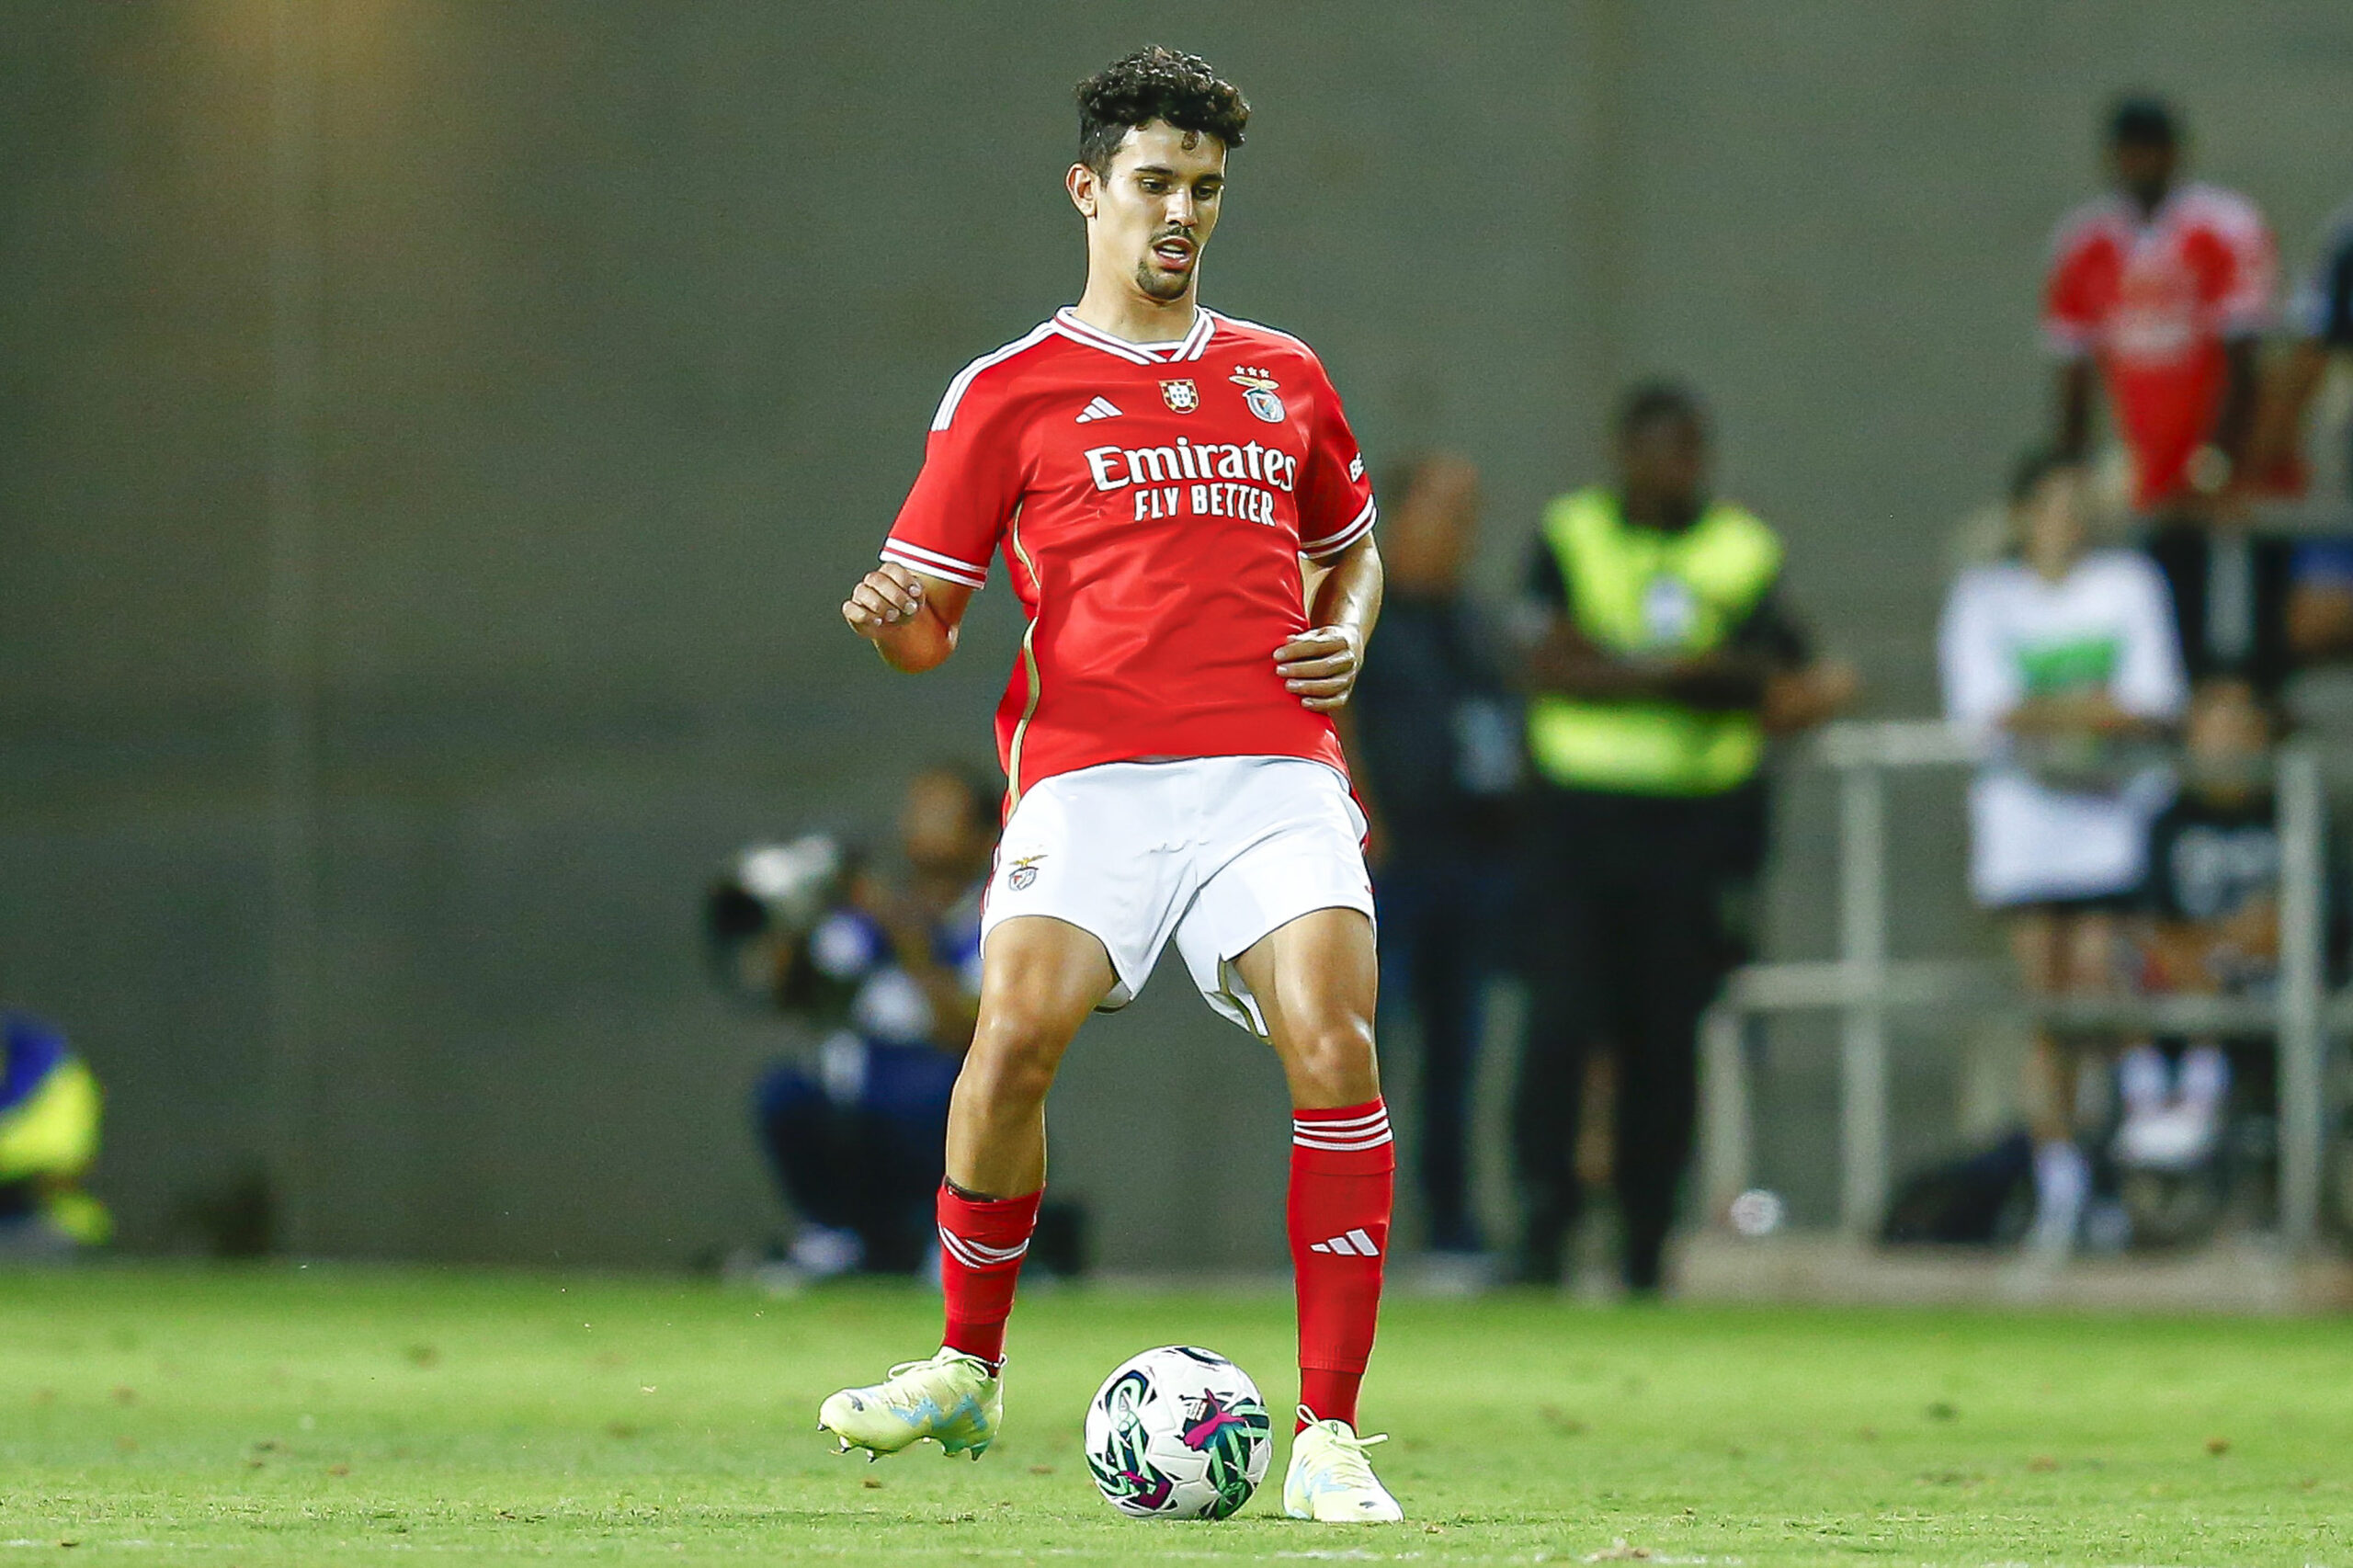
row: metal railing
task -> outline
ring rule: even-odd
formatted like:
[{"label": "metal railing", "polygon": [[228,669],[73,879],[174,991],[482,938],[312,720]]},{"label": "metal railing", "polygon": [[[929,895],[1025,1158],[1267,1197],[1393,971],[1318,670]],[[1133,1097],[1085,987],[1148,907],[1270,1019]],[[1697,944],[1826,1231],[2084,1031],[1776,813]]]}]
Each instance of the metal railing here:
[{"label": "metal railing", "polygon": [[2269,1034],[2279,1048],[2279,1226],[2291,1247],[2309,1246],[2319,1232],[2325,1142],[2325,1068],[2331,1040],[2353,1032],[2353,986],[2332,996],[2327,990],[2324,893],[2325,800],[2320,754],[2304,741],[2282,744],[2275,758],[2280,846],[2279,971],[2268,997],[2130,995],[2037,1000],[2019,994],[2005,965],[1979,961],[1892,959],[1889,941],[1887,790],[1891,772],[1973,766],[1981,758],[1968,737],[1936,721],[1835,723],[1821,735],[1817,756],[1838,774],[1840,956],[1832,961],[1755,962],[1735,971],[1702,1027],[1701,1178],[1714,1215],[1751,1184],[1753,1135],[1745,1036],[1750,1019],[1779,1013],[1824,1010],[1839,1016],[1839,1228],[1859,1240],[1874,1234],[1887,1209],[1890,1180],[1889,1017],[1898,1012],[1961,1006],[2065,1027],[2188,1034]]}]

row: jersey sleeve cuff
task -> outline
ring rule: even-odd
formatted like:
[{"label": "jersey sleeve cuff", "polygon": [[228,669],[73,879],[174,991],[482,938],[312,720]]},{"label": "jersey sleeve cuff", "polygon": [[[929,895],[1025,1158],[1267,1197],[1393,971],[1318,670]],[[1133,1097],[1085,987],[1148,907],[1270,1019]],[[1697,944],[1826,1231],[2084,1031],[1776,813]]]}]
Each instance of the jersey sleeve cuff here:
[{"label": "jersey sleeve cuff", "polygon": [[886,542],[881,553],[881,560],[975,589],[984,587],[987,575],[986,563],[974,564],[893,539]]},{"label": "jersey sleeve cuff", "polygon": [[1302,542],[1299,553],[1311,560],[1321,561],[1343,551],[1369,533],[1377,522],[1377,502],[1369,498],[1364,507],[1355,519],[1336,533],[1322,540]]}]

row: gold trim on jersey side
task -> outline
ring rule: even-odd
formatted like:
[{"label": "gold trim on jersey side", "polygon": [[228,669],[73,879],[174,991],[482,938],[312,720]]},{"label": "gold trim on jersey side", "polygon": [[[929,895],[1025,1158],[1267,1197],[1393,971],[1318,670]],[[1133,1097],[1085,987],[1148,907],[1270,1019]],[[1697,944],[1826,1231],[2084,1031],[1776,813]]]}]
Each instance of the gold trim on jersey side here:
[{"label": "gold trim on jersey side", "polygon": [[[1009,741],[1007,753],[1008,815],[1019,806],[1023,790],[1020,769],[1025,733],[1037,710],[1040,695],[1040,674],[1033,644],[1040,614],[1031,614],[1021,642],[1021,661],[1028,687],[1025,707]],[[1029,575],[1039,597],[1039,611],[1042,612],[1042,584],[1019,536],[1020,510],[1017,511],[1008,528],[1008,538],[1016,557]]]}]

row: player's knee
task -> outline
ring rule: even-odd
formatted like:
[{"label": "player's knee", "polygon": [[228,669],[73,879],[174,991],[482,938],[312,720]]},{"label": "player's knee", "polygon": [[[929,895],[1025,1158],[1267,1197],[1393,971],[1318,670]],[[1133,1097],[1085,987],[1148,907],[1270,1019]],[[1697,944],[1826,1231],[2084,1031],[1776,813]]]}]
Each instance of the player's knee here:
[{"label": "player's knee", "polygon": [[1041,1104],[1052,1085],[1063,1043],[1047,1020],[1017,1011],[1001,1013],[983,1022],[967,1054],[962,1077],[988,1103],[999,1106]]},{"label": "player's knee", "polygon": [[1346,1017],[1331,1019],[1302,1031],[1294,1047],[1292,1069],[1300,1090],[1314,1094],[1325,1103],[1352,1103],[1378,1092],[1373,1032],[1369,1019]]}]

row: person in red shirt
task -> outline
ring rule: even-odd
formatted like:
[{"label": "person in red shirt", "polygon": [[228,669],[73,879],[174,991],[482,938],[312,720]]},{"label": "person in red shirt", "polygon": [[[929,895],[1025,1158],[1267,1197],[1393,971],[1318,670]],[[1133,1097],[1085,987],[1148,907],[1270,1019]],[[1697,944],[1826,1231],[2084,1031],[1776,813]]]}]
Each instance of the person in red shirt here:
[{"label": "person in red shirt", "polygon": [[955,376],[933,420],[922,468],[873,570],[842,606],[846,621],[896,670],[928,671],[953,653],[964,609],[999,559],[1029,624],[996,722],[1009,812],[985,902],[980,1017],[953,1096],[938,1213],[948,1324],[939,1353],[824,1402],[819,1424],[849,1448],[889,1453],[927,1437],[978,1457],[998,1430],[1006,1324],[1045,1177],[1044,1103],[1061,1058],[1088,1012],[1131,1001],[1172,938],[1212,1006],[1269,1042],[1286,1075],[1294,1109],[1289,1226],[1299,1298],[1301,1399],[1284,1501],[1293,1517],[1374,1522],[1401,1517],[1355,1433],[1358,1391],[1371,1348],[1390,1222],[1395,1158],[1373,1051],[1376,950],[1358,811],[1331,717],[1349,698],[1382,597],[1372,488],[1339,401],[1313,352],[1293,336],[1199,307],[1199,270],[1249,109],[1199,58],[1155,47],[1129,55],[1079,85],[1081,151],[1065,185],[1086,224],[1089,270],[1081,301]]},{"label": "person in red shirt", "polygon": [[2120,102],[2111,118],[2108,152],[2115,189],[2071,213],[2059,226],[2045,290],[2042,324],[2060,359],[2056,447],[2063,457],[2081,458],[2089,443],[2095,372],[2104,381],[2120,433],[2134,460],[2134,506],[2150,515],[2195,510],[2229,485],[2249,433],[2255,406],[2259,337],[2270,307],[2276,270],[2275,244],[2258,210],[2244,197],[2214,186],[2179,180],[2179,134],[2171,108],[2154,98],[2134,97]]}]

